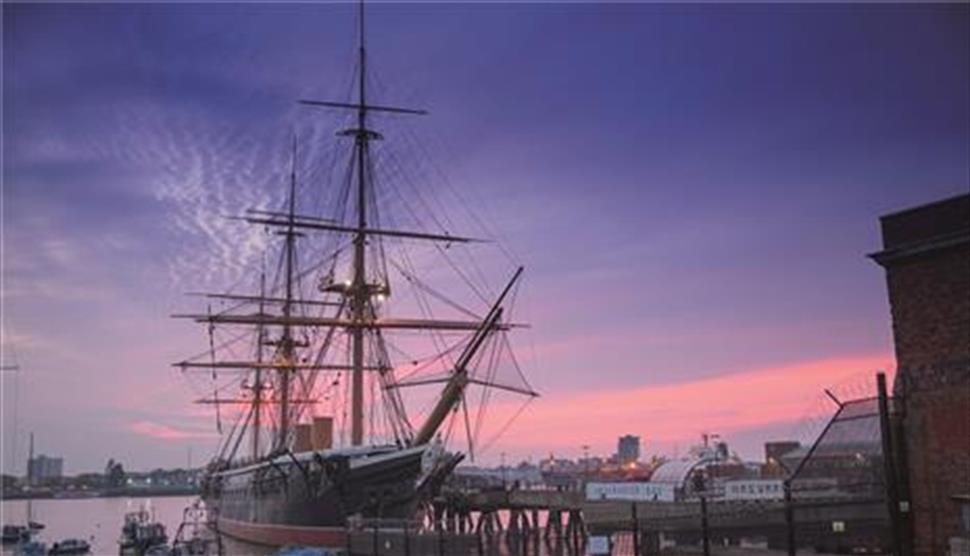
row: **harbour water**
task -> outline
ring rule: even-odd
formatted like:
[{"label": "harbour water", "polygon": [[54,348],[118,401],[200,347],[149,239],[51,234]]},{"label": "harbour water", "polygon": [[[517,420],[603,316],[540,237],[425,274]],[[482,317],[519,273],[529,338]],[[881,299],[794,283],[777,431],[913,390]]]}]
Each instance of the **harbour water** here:
[{"label": "harbour water", "polygon": [[[54,542],[69,538],[77,538],[89,541],[94,555],[113,555],[118,553],[118,542],[125,513],[144,508],[150,511],[156,520],[164,524],[170,539],[175,535],[182,518],[184,509],[194,501],[196,497],[186,496],[164,497],[132,497],[65,499],[42,499],[33,501],[32,515],[34,520],[46,525],[36,538],[49,546]],[[27,500],[2,500],[0,504],[0,522],[7,524],[24,524],[27,519]],[[226,554],[261,556],[274,553],[273,549],[239,542],[230,538],[222,537]],[[514,552],[503,542],[498,542],[488,551],[497,555],[506,555]],[[3,556],[12,555],[14,550],[12,545],[7,545],[0,552]],[[507,525],[508,517],[507,512],[502,512],[500,517]],[[544,545],[540,549],[542,554],[551,554]],[[543,511],[542,522],[547,517]]]},{"label": "harbour water", "polygon": [[[99,555],[117,554],[119,539],[125,513],[145,508],[154,514],[155,519],[164,524],[170,536],[174,535],[181,521],[184,508],[191,503],[194,497],[174,496],[173,497],[127,498],[40,499],[32,502],[33,520],[45,524],[46,528],[39,532],[38,539],[49,546],[54,542],[69,538],[87,539],[92,545],[92,553]],[[1,521],[5,524],[24,524],[27,519],[27,500],[3,500],[0,504]],[[13,546],[3,548],[3,554],[13,554]]]}]

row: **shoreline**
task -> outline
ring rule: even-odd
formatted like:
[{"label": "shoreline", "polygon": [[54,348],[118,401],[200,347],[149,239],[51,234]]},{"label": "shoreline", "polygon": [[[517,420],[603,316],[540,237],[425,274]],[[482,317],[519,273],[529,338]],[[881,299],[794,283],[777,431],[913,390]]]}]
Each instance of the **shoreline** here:
[{"label": "shoreline", "polygon": [[0,493],[0,501],[29,500],[44,500],[48,499],[63,500],[71,500],[101,498],[146,497],[191,496],[200,494],[200,489],[192,487],[184,488],[156,488],[115,489],[100,491],[55,491],[22,493]]}]

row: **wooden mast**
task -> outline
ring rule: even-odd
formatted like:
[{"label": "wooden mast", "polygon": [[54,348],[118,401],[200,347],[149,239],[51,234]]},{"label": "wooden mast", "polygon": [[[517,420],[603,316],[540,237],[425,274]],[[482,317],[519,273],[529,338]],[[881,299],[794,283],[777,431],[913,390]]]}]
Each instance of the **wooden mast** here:
[{"label": "wooden mast", "polygon": [[296,137],[294,136],[291,170],[288,214],[289,218],[289,225],[284,233],[286,237],[285,264],[285,296],[282,308],[283,324],[283,333],[280,341],[282,366],[279,370],[280,376],[280,426],[276,448],[283,449],[288,445],[290,411],[289,410],[291,376],[294,371],[295,358],[291,319],[293,306],[293,274],[296,231],[294,226],[295,218],[296,155]]},{"label": "wooden mast", "polygon": [[[356,139],[355,144],[357,168],[357,231],[354,238],[354,270],[350,308],[352,319],[359,325],[365,323],[369,295],[366,279],[365,258],[367,220],[366,193],[366,175],[369,133],[366,127],[366,67],[364,27],[364,6],[361,0],[358,13],[359,25],[359,80]],[[363,416],[364,412],[364,330],[360,325],[352,330],[352,388],[351,437],[352,445],[357,446],[363,444],[364,430]]]},{"label": "wooden mast", "polygon": [[[295,398],[293,382],[297,372],[326,370],[350,372],[350,439],[353,446],[365,444],[365,371],[388,372],[388,363],[366,363],[369,342],[372,354],[383,351],[382,330],[474,331],[473,337],[460,356],[450,377],[442,379],[446,384],[432,413],[415,436],[409,423],[401,440],[412,445],[426,444],[434,437],[447,417],[462,401],[467,384],[502,387],[489,381],[477,380],[469,374],[475,356],[494,332],[509,330],[523,325],[503,321],[503,302],[524,270],[520,267],[483,320],[442,320],[430,318],[381,318],[371,296],[388,291],[383,284],[368,283],[367,260],[368,240],[390,238],[452,243],[475,243],[477,239],[420,231],[383,229],[368,204],[373,170],[370,154],[370,141],[382,139],[381,134],[368,128],[368,116],[371,112],[422,115],[427,111],[367,104],[366,83],[365,14],[362,0],[358,8],[358,48],[357,103],[301,100],[304,105],[354,110],[356,117],[356,127],[338,132],[338,136],[354,139],[351,163],[350,196],[356,196],[356,213],[338,221],[296,214],[295,201],[296,169],[296,137],[294,141],[288,210],[277,212],[252,210],[241,220],[278,229],[278,235],[285,237],[284,258],[285,295],[269,298],[265,289],[265,270],[262,275],[260,295],[202,294],[214,298],[247,303],[258,302],[259,313],[243,314],[227,311],[214,315],[172,315],[211,324],[257,325],[259,347],[254,361],[225,361],[202,363],[190,360],[174,364],[185,370],[191,368],[247,368],[255,371],[256,381],[252,398],[252,451],[254,459],[259,457],[262,410],[266,404],[280,404],[278,434],[273,441],[272,452],[289,448],[290,430],[299,414],[294,407],[316,401]],[[339,292],[342,302],[294,300],[294,280],[300,279],[296,272],[296,240],[304,230],[346,234],[351,242],[349,281],[320,287],[322,292]],[[331,331],[343,329],[350,339],[350,364],[328,364],[319,356],[315,362],[299,361],[295,349],[309,346],[311,342],[294,340],[294,327],[330,327]],[[273,395],[263,393],[263,369],[277,373],[279,391]],[[340,308],[335,315],[309,314],[293,308],[304,306],[335,306]],[[278,342],[266,342],[266,326],[282,328]],[[272,360],[264,361],[262,346],[275,344],[278,348]],[[270,314],[265,311],[267,304],[281,307],[280,313]],[[511,391],[534,396],[530,389],[505,388]],[[248,403],[241,400],[220,400],[229,403]],[[418,385],[419,380],[402,386]]]},{"label": "wooden mast", "polygon": [[[265,341],[265,325],[258,324],[256,360],[258,364],[255,368],[255,372],[253,388],[253,427],[251,433],[252,447],[252,458],[254,461],[258,459],[260,449],[259,444],[261,428],[261,416],[262,394],[263,387],[262,378],[263,348]],[[265,308],[265,302],[261,299],[265,297],[265,267],[260,274],[260,292],[259,313],[263,315]]]}]

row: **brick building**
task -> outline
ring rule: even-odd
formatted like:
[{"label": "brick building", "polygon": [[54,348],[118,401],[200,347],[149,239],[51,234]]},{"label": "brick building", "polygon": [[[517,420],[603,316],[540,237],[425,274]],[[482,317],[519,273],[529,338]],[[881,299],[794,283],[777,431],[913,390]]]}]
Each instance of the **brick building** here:
[{"label": "brick building", "polygon": [[896,440],[904,488],[909,492],[913,554],[941,555],[965,552],[970,545],[965,517],[970,489],[970,194],[956,197],[883,216],[881,220],[883,250],[870,256],[886,270],[898,370],[893,388],[895,397],[902,402],[902,416]]}]

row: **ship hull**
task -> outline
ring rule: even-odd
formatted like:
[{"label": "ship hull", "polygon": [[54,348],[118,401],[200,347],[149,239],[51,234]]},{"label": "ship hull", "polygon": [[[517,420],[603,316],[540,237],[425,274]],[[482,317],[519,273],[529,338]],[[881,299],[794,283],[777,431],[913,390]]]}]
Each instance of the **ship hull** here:
[{"label": "ship hull", "polygon": [[345,546],[347,521],[350,517],[407,519],[413,517],[419,500],[423,447],[376,452],[359,451],[349,455],[307,453],[265,461],[246,467],[211,474],[203,494],[207,507],[211,509],[220,533],[251,543],[272,546],[292,544],[332,547]]},{"label": "ship hull", "polygon": [[267,546],[278,547],[289,545],[314,546],[333,548],[347,546],[347,532],[346,527],[310,526],[301,526],[245,522],[227,518],[221,517],[217,519],[216,526],[220,534],[249,543]]}]

